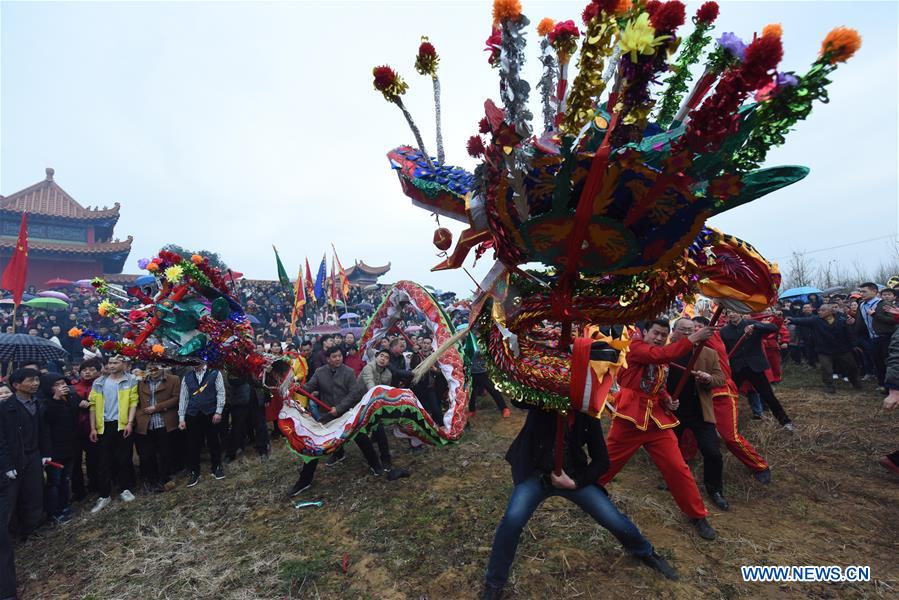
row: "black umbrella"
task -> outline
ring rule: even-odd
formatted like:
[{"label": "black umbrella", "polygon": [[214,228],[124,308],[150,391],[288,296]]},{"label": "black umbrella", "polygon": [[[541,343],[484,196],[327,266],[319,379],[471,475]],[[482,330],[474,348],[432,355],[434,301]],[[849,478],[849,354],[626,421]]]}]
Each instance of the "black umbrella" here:
[{"label": "black umbrella", "polygon": [[69,357],[67,352],[49,340],[35,336],[24,334],[0,334],[0,362],[6,363],[11,361],[18,364],[32,362],[43,364],[49,361],[58,360],[65,360]]}]

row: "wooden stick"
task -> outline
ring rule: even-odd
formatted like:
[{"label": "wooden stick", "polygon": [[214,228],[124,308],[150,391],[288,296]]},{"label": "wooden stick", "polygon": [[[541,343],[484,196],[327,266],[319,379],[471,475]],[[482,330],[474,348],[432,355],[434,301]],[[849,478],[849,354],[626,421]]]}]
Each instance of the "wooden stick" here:
[{"label": "wooden stick", "polygon": [[[703,341],[696,346],[685,368],[686,373],[692,373],[696,362],[702,350],[705,346],[707,342]],[[674,391],[671,396],[673,402],[677,401],[685,386],[688,377],[684,376],[680,378]],[[723,304],[718,304],[708,327],[715,327],[723,311]]]}]

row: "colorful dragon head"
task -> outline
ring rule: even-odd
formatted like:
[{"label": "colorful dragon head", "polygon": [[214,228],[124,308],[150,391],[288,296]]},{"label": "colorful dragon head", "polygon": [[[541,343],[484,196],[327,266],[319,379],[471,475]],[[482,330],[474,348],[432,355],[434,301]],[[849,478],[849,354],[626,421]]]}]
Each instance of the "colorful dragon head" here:
[{"label": "colorful dragon head", "polygon": [[[545,377],[519,378],[523,388],[568,397],[567,343],[550,352],[534,331],[545,321],[597,325],[629,323],[660,314],[678,296],[689,298],[701,293],[743,311],[758,310],[776,301],[780,279],[777,268],[744,242],[705,227],[708,218],[802,180],[809,170],[800,166],[760,167],[770,148],[783,143],[786,132],[809,113],[814,100],[826,100],[827,76],[858,49],[861,40],[855,31],[839,27],[825,38],[819,57],[804,76],[776,70],[783,53],[780,26],[768,26],[747,44],[731,32],[721,36],[708,56],[703,73],[690,89],[690,68],[708,44],[719,7],[712,1],[703,5],[693,19],[695,30],[683,39],[676,34],[686,17],[683,3],[604,0],[591,2],[583,14],[584,32],[570,21],[555,24],[545,19],[539,27],[543,134],[534,135],[528,101],[531,86],[521,78],[528,21],[517,2],[495,1],[494,30],[487,42],[491,65],[499,70],[501,107],[487,99],[477,133],[468,142],[469,153],[480,160],[473,173],[444,163],[440,130],[439,82],[433,69],[439,156],[427,154],[418,129],[401,99],[408,86],[390,67],[375,68],[375,87],[402,110],[415,135],[417,146],[399,146],[387,155],[413,205],[468,224],[455,248],[434,270],[458,268],[473,247],[479,256],[491,248],[498,263],[480,286],[482,296],[471,316],[479,321],[501,378],[508,380],[526,359],[531,339],[537,371],[552,363]],[[568,84],[568,65],[580,42],[577,76]],[[651,88],[664,76],[666,88],[654,95]],[[535,263],[544,268],[523,270],[523,265]],[[673,65],[667,58],[681,49]]]}]

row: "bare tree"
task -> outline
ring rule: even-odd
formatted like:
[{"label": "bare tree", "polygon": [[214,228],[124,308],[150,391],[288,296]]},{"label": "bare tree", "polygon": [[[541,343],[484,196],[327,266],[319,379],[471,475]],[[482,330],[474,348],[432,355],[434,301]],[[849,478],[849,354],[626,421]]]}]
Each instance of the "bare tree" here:
[{"label": "bare tree", "polygon": [[798,287],[807,286],[811,284],[813,269],[814,265],[804,252],[793,252],[790,259],[788,267],[788,275],[785,279],[784,287]]}]

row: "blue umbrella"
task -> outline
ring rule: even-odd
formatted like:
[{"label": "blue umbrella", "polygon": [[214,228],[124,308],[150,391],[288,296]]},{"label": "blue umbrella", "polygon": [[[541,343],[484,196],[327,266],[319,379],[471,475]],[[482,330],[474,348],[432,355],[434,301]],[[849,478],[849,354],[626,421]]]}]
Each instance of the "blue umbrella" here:
[{"label": "blue umbrella", "polygon": [[151,275],[144,275],[137,278],[136,277],[135,284],[140,286],[155,285],[156,281],[155,277]]},{"label": "blue umbrella", "polygon": [[806,296],[810,294],[822,294],[823,292],[818,288],[810,286],[805,286],[803,287],[797,287],[786,290],[778,295],[782,299],[786,299],[796,297]]}]

